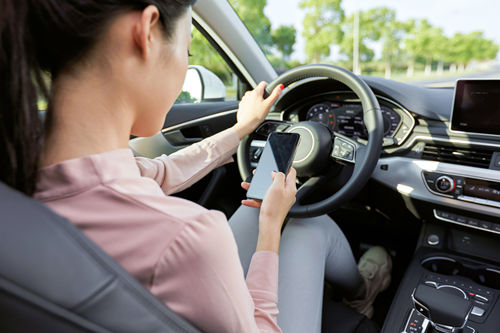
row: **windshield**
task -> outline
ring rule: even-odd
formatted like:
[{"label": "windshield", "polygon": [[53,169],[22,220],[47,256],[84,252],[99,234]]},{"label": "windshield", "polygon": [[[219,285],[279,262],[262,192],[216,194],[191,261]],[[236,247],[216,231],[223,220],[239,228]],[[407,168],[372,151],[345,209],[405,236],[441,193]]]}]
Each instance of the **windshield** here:
[{"label": "windshield", "polygon": [[302,64],[319,63],[328,63],[341,66],[359,74],[383,77],[426,87],[454,87],[457,78],[500,78],[500,65],[497,59],[500,41],[500,29],[497,16],[500,11],[500,2],[487,0],[315,0],[229,0],[232,5],[259,44],[278,73]]}]

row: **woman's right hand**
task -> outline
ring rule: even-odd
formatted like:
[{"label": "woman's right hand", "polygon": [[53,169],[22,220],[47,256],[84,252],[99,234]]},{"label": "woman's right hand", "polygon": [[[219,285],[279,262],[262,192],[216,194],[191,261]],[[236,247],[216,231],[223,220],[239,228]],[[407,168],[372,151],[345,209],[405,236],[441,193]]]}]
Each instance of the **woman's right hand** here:
[{"label": "woman's right hand", "polygon": [[[282,172],[273,173],[273,182],[266,193],[260,208],[259,225],[259,242],[264,248],[260,248],[261,250],[269,246],[271,250],[277,251],[279,247],[279,240],[283,223],[290,209],[295,202],[297,189],[296,186],[296,170],[292,167],[286,177]],[[263,245],[261,240],[264,240]],[[277,239],[278,244],[275,243]]]}]

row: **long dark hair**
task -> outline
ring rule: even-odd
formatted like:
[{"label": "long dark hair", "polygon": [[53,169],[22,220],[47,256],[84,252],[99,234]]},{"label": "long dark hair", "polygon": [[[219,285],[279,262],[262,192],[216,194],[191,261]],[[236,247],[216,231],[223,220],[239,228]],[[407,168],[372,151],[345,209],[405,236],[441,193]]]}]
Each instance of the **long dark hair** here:
[{"label": "long dark hair", "polygon": [[191,0],[0,0],[0,181],[29,195],[35,191],[37,168],[43,141],[43,121],[38,113],[37,102],[40,95],[49,102],[47,119],[50,118],[50,88],[47,77],[55,80],[58,74],[86,56],[113,18],[127,11],[144,9],[149,5],[155,5],[160,13],[160,21],[164,27],[166,39],[172,35],[175,22],[195,1]]}]

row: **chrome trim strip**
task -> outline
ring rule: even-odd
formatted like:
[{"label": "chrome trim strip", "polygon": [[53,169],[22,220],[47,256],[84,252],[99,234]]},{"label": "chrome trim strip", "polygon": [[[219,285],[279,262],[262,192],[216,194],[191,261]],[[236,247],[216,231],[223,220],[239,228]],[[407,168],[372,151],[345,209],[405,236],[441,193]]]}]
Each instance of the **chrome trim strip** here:
[{"label": "chrome trim strip", "polygon": [[305,130],[311,137],[313,142],[312,146],[310,150],[306,155],[306,156],[299,160],[293,162],[298,163],[305,161],[312,153],[313,152],[316,145],[316,141],[314,140],[314,136],[311,130],[306,127],[302,126],[296,126],[298,127],[294,127],[291,131],[288,132],[292,133],[296,130],[301,129]]},{"label": "chrome trim strip", "polygon": [[233,109],[235,110],[230,110],[217,113],[198,118],[191,120],[178,124],[162,129],[161,132],[164,133],[182,128],[188,126],[192,125],[219,117],[224,116],[235,113],[239,110],[237,109]]},{"label": "chrome trim strip", "polygon": [[433,213],[435,218],[442,221],[455,224],[462,226],[471,228],[475,229],[492,233],[496,234],[500,234],[500,232],[493,230],[489,229],[485,229],[478,226],[474,226],[462,223],[449,219],[441,217],[437,215],[437,210],[435,209],[433,209]]},{"label": "chrome trim strip", "polygon": [[432,256],[427,258],[426,258],[421,261],[421,263],[422,265],[428,262],[429,261],[438,260],[442,260],[451,262],[455,263],[458,262],[454,259],[449,257],[439,256]]}]

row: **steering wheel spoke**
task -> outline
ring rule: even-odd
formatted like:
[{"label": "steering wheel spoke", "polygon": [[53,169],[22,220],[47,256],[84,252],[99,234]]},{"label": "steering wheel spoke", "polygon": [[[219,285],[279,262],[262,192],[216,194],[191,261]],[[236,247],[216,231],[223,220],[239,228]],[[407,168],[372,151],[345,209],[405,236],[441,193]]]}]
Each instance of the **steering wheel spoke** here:
[{"label": "steering wheel spoke", "polygon": [[292,125],[292,124],[289,123],[284,121],[272,120],[265,120],[255,131],[255,133],[264,137],[268,137],[271,133],[276,132],[282,132]]},{"label": "steering wheel spoke", "polygon": [[305,183],[301,185],[297,191],[296,197],[296,201],[299,205],[301,201],[301,200],[314,191],[317,187],[326,177],[324,176],[315,176],[317,177],[312,177],[308,179]]}]

